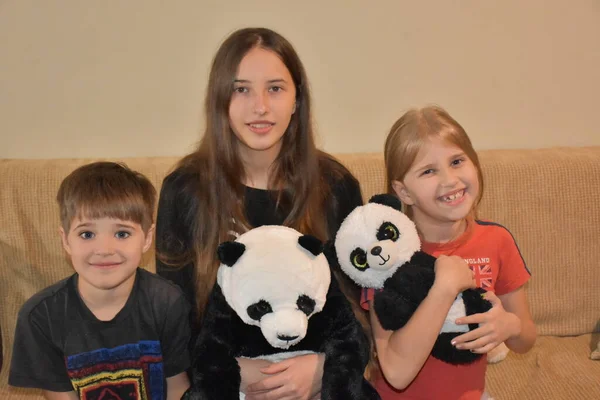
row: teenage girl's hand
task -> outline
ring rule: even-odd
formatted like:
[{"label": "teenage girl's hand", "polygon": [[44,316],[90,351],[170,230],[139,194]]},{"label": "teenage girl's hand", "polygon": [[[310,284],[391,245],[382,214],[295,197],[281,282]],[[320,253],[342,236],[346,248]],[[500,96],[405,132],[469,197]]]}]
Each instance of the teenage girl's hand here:
[{"label": "teenage girl's hand", "polygon": [[505,310],[500,299],[493,292],[487,292],[484,297],[492,303],[492,309],[484,313],[475,314],[457,319],[456,324],[464,324],[479,323],[479,328],[461,335],[455,338],[452,342],[457,349],[471,350],[472,352],[481,354],[489,352],[501,343],[511,337],[519,335],[521,328],[521,322],[518,316]]},{"label": "teenage girl's hand", "polygon": [[246,400],[310,400],[319,399],[325,355],[321,354],[310,354],[292,358],[273,364],[261,370],[263,374],[271,375],[271,376],[248,386],[246,390]]},{"label": "teenage girl's hand", "polygon": [[435,262],[435,279],[434,286],[443,289],[453,296],[457,296],[461,292],[469,288],[474,288],[476,285],[473,273],[466,262],[461,257],[440,255]]}]

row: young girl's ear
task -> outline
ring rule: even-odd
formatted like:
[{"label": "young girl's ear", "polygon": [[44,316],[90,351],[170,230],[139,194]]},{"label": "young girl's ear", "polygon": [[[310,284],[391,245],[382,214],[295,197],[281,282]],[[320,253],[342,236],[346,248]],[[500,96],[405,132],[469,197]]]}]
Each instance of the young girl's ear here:
[{"label": "young girl's ear", "polygon": [[71,250],[68,242],[67,235],[62,226],[59,227],[59,232],[60,234],[63,247],[65,250],[69,255],[71,254]]},{"label": "young girl's ear", "polygon": [[403,204],[408,205],[410,205],[409,206],[414,204],[414,202],[405,186],[402,182],[395,180],[393,181],[392,182],[392,187],[394,191]]}]

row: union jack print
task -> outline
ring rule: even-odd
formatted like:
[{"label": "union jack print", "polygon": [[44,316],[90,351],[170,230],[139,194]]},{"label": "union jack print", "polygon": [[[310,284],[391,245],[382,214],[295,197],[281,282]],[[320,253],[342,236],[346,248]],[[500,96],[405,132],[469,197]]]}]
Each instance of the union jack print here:
[{"label": "union jack print", "polygon": [[484,265],[479,265],[469,266],[473,270],[476,283],[477,287],[484,288],[482,289],[488,290],[492,289],[493,276],[491,267],[488,263]]}]

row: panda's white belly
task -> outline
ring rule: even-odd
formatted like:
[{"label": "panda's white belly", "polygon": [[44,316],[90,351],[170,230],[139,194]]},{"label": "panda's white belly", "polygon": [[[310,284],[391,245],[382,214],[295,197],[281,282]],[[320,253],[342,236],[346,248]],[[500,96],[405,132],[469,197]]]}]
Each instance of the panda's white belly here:
[{"label": "panda's white belly", "polygon": [[462,294],[459,294],[453,303],[447,315],[443,325],[441,329],[440,333],[449,332],[468,332],[469,330],[468,325],[456,325],[455,320],[466,315],[466,311],[463,299],[462,298]]},{"label": "panda's white belly", "polygon": [[[254,357],[247,357],[250,359],[261,359],[273,362],[274,363],[290,358],[303,355],[309,354],[313,354],[313,351],[295,351],[293,352],[285,352],[277,353],[269,355]],[[240,400],[245,399],[245,394],[240,391]]]}]

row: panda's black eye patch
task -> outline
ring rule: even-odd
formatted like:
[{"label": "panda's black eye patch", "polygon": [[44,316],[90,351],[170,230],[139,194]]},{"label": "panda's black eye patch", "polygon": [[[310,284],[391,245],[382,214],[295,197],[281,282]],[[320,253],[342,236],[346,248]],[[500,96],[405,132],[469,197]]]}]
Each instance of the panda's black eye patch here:
[{"label": "panda's black eye patch", "polygon": [[390,222],[384,222],[379,228],[376,236],[379,241],[388,240],[397,241],[400,235],[398,228],[394,224]]},{"label": "panda's black eye patch", "polygon": [[358,247],[354,249],[350,255],[350,260],[353,266],[356,268],[360,270],[364,270],[368,268],[369,266],[367,260],[367,256],[366,252],[362,249]]},{"label": "panda's black eye patch", "polygon": [[306,295],[300,295],[298,298],[297,303],[298,309],[305,313],[307,316],[311,314],[314,310],[316,304],[314,300]]},{"label": "panda's black eye patch", "polygon": [[248,316],[254,320],[259,321],[265,315],[273,311],[270,304],[264,300],[260,300],[260,301],[251,305],[247,307],[247,312]]}]

